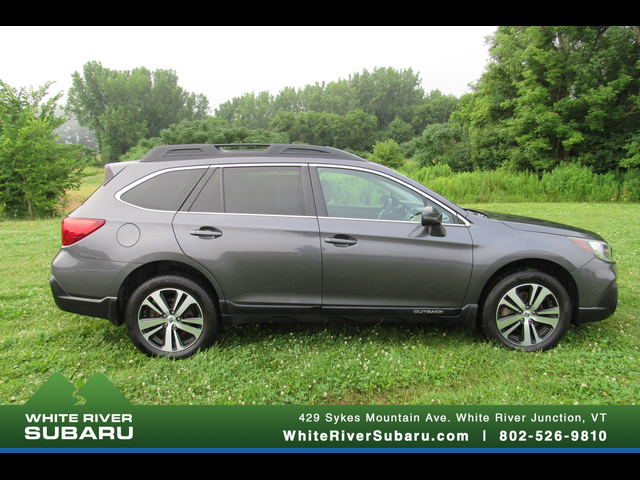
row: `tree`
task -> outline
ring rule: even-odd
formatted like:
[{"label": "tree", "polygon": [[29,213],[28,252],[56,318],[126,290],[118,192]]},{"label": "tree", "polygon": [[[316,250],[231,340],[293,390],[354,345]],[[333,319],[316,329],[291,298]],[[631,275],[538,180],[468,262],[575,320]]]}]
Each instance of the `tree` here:
[{"label": "tree", "polygon": [[321,112],[309,111],[297,115],[295,124],[289,133],[291,140],[305,144],[311,144],[327,146],[335,146],[336,142],[335,139],[336,135],[340,134],[343,126],[343,119],[339,115],[326,112]]},{"label": "tree", "polygon": [[34,218],[54,215],[61,200],[65,194],[66,190],[79,187],[82,176],[80,172],[84,167],[90,150],[82,145],[69,145],[57,143],[58,135],[53,131],[65,122],[67,118],[55,116],[54,110],[62,94],[58,94],[45,101],[51,81],[36,90],[15,89],[0,80],[0,204],[9,216]]},{"label": "tree", "polygon": [[282,90],[281,90],[275,98],[273,104],[273,110],[275,114],[283,112],[290,112],[295,115],[301,111],[300,96],[294,87],[286,87]]},{"label": "tree", "polygon": [[82,77],[77,71],[72,75],[73,85],[69,92],[66,111],[74,115],[82,126],[86,126],[95,131],[102,159],[106,163],[115,161],[143,138],[156,137],[164,129],[183,120],[192,120],[205,118],[209,110],[207,98],[203,95],[198,95],[185,91],[177,83],[179,79],[173,70],[157,70],[153,73],[143,67],[128,71],[118,71],[104,68],[100,62],[93,61],[85,64]]},{"label": "tree", "polygon": [[233,100],[225,102],[216,111],[217,116],[232,124],[252,129],[266,129],[270,120],[273,116],[273,98],[268,91],[263,91],[257,97],[253,92],[246,94],[241,97],[234,97]]},{"label": "tree", "polygon": [[384,165],[390,168],[397,169],[403,165],[404,159],[398,150],[398,144],[393,140],[391,139],[384,142],[377,141],[373,149],[373,153],[367,156],[368,160]]},{"label": "tree", "polygon": [[356,73],[348,79],[352,91],[351,94],[353,98],[351,108],[361,108],[367,113],[375,115],[378,119],[380,129],[384,130],[397,117],[408,123],[412,121],[414,109],[419,105],[423,103],[424,91],[420,85],[421,81],[418,75],[413,73],[412,69],[397,71],[391,67],[385,68],[374,68],[374,72],[369,72],[365,69],[360,73]]},{"label": "tree", "polygon": [[462,128],[457,125],[450,123],[436,123],[426,127],[420,136],[414,139],[413,143],[416,153],[415,157],[421,166],[430,166],[435,164],[446,163],[455,171],[466,170],[471,170],[471,165],[469,161],[469,147],[468,138]]},{"label": "tree", "polygon": [[397,116],[389,125],[387,129],[384,133],[384,137],[388,139],[392,139],[400,144],[407,142],[414,137],[414,133],[412,125],[404,121]]},{"label": "tree", "polygon": [[356,151],[364,151],[370,149],[376,137],[377,123],[376,117],[366,113],[360,109],[350,111],[344,116],[335,113],[310,111],[301,113],[296,116],[291,112],[279,112],[270,123],[270,127],[277,132],[286,133],[292,142],[320,145]]},{"label": "tree", "polygon": [[377,136],[377,121],[375,116],[366,113],[361,109],[355,109],[346,113],[342,120],[343,126],[335,137],[336,141],[334,147],[344,149],[348,148],[355,151],[365,151],[370,150]]},{"label": "tree", "polygon": [[637,27],[603,26],[536,26],[524,27],[502,26],[488,39],[492,60],[472,93],[461,98],[459,110],[452,115],[452,120],[462,125],[469,134],[474,164],[508,164],[519,170],[546,171],[563,162],[578,162],[592,167],[597,174],[635,163],[634,137],[640,129],[640,40]]},{"label": "tree", "polygon": [[421,133],[427,125],[447,123],[452,112],[455,111],[458,105],[458,99],[453,95],[444,95],[441,91],[436,89],[431,91],[425,98],[426,103],[418,106],[415,110],[415,114],[411,122],[417,134]]}]

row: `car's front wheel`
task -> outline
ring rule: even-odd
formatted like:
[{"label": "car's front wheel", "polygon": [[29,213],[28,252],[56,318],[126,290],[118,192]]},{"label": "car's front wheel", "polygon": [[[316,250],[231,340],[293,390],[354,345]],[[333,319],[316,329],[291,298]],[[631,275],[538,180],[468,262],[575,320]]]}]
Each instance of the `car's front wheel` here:
[{"label": "car's front wheel", "polygon": [[219,318],[215,305],[207,291],[198,283],[188,278],[174,275],[163,275],[148,280],[136,289],[127,303],[125,321],[129,335],[136,347],[146,354],[156,356],[167,356],[178,359],[189,357],[198,350],[211,346],[219,329]]},{"label": "car's front wheel", "polygon": [[571,319],[571,300],[564,286],[550,275],[535,271],[523,271],[514,273],[499,281],[488,294],[483,309],[483,327],[488,336],[510,348],[531,351],[548,349],[556,346],[568,329]]}]

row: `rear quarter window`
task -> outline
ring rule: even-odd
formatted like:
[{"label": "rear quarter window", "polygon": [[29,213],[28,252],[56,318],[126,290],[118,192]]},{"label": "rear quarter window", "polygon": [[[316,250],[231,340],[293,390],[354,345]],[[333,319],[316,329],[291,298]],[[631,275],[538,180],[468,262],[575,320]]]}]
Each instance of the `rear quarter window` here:
[{"label": "rear quarter window", "polygon": [[124,202],[138,207],[155,210],[170,211],[177,211],[206,170],[206,168],[199,168],[195,169],[184,169],[165,172],[147,179],[139,183],[120,195],[120,199]]}]

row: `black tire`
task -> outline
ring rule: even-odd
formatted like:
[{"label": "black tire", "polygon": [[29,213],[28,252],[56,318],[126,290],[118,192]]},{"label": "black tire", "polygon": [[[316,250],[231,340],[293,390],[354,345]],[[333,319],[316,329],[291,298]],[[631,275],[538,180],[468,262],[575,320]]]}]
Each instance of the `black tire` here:
[{"label": "black tire", "polygon": [[148,280],[136,289],[127,303],[125,315],[125,321],[129,335],[133,343],[144,353],[151,356],[166,356],[177,359],[187,358],[200,349],[206,349],[212,345],[219,330],[219,317],[216,306],[206,289],[196,282],[188,278],[175,275],[163,275]]},{"label": "black tire", "polygon": [[547,274],[535,271],[523,271],[509,275],[498,282],[488,294],[483,309],[483,326],[486,334],[509,348],[529,351],[544,350],[555,347],[568,330],[571,320],[571,300],[566,290],[559,281]]}]

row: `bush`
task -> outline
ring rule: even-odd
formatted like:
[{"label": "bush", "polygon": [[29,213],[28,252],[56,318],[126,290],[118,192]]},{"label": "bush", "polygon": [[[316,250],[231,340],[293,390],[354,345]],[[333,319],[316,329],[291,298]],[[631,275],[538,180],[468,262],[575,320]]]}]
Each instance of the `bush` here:
[{"label": "bush", "polygon": [[368,155],[366,159],[384,165],[390,168],[397,169],[401,167],[404,163],[404,159],[398,150],[398,144],[392,139],[384,142],[377,141],[373,149],[373,153]]},{"label": "bush", "polygon": [[623,180],[622,199],[627,201],[634,202],[640,202],[640,169],[634,169],[628,171],[625,175]]},{"label": "bush", "polygon": [[79,187],[82,176],[81,172],[87,161],[94,153],[83,145],[57,144],[58,135],[53,131],[67,120],[63,117],[55,118],[54,111],[61,94],[56,95],[45,103],[41,103],[46,95],[50,82],[36,91],[15,90],[0,80],[0,203],[5,213],[12,217],[21,218],[49,217],[56,214],[58,206],[64,199],[66,190]]}]

